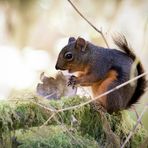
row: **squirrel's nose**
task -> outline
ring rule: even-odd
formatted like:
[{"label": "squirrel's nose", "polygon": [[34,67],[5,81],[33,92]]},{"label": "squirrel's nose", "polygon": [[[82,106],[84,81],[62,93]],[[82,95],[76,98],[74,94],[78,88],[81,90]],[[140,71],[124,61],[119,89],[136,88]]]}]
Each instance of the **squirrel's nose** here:
[{"label": "squirrel's nose", "polygon": [[60,67],[56,64],[55,68],[56,70],[60,69]]}]

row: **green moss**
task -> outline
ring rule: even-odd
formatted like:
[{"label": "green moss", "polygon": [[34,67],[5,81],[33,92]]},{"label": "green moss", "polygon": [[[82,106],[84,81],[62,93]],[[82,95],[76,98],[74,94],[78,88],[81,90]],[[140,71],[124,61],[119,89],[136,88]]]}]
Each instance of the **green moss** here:
[{"label": "green moss", "polygon": [[[55,130],[53,136],[45,136],[39,137],[35,132],[34,138],[29,138],[29,135],[26,134],[26,138],[28,142],[28,146],[27,144],[23,145],[29,147],[30,144],[33,147],[42,144],[46,147],[46,143],[51,145],[57,143],[63,147],[70,147],[70,143],[78,147],[74,139],[78,139],[83,143],[92,138],[94,142],[95,141],[100,145],[106,147],[111,143],[112,143],[112,139],[116,139],[117,143],[122,144],[123,143],[135,124],[128,114],[128,111],[124,111],[112,114],[112,115],[106,113],[102,115],[96,111],[92,109],[92,108],[88,103],[87,105],[74,109],[69,110],[56,114],[54,118],[52,118],[48,124],[50,130],[57,127],[62,130]],[[25,93],[21,95],[14,96],[14,99],[20,99],[17,101],[6,101],[0,103],[0,129],[2,140],[4,140],[6,135],[12,131],[19,129],[24,129],[36,127],[41,125],[51,116],[51,112],[41,107],[34,103],[30,102],[30,98],[31,99],[36,102],[42,103],[43,106],[49,107],[55,109],[60,109],[72,106],[81,104],[81,103],[89,100],[89,98],[76,96],[76,97],[67,98],[63,98],[57,101],[51,100],[42,99],[31,93]],[[140,126],[139,126],[137,131],[131,138],[126,147],[131,147],[135,148],[139,146],[144,140],[147,135],[146,131]],[[70,140],[68,132],[72,130],[73,131],[72,136],[76,138]],[[62,125],[67,128],[67,132],[63,131],[61,126],[58,125]],[[17,137],[23,140],[20,136],[21,134]],[[49,129],[46,127],[47,131]],[[30,131],[26,131],[27,133]],[[45,134],[45,132],[42,133]]]},{"label": "green moss", "polygon": [[[121,111],[123,112],[119,112],[115,114],[115,113],[111,115],[109,115],[109,119],[112,129],[120,138],[121,143],[123,143],[130,132],[133,128],[136,123],[136,122],[132,120],[128,113],[128,111]],[[139,144],[143,142],[147,134],[147,131],[140,125],[139,124],[138,128],[129,141],[127,145],[129,145],[129,147],[133,147],[134,148],[139,147]]]},{"label": "green moss", "polygon": [[67,128],[69,127],[57,126],[49,126],[51,127],[37,128],[33,128],[25,133],[22,134],[21,131],[18,135],[17,133],[18,138],[19,136],[18,141],[22,143],[23,144],[18,147],[20,148],[42,148],[40,147],[49,148],[87,148],[98,148],[98,145],[94,139],[88,136],[86,136],[82,137],[77,131],[67,131]]},{"label": "green moss", "polygon": [[1,102],[0,105],[0,131],[1,133],[5,131],[10,131],[8,130],[13,129],[13,118],[16,120],[18,120],[18,117],[14,110],[14,106],[12,104],[11,106],[7,103],[3,102],[5,103]]},{"label": "green moss", "polygon": [[17,129],[22,128],[34,126],[37,126],[43,124],[48,118],[49,114],[45,113],[45,110],[44,110],[40,108],[36,105],[31,103],[25,103],[21,102],[17,103],[3,102],[5,103],[0,103],[0,132],[6,132],[8,131]]}]

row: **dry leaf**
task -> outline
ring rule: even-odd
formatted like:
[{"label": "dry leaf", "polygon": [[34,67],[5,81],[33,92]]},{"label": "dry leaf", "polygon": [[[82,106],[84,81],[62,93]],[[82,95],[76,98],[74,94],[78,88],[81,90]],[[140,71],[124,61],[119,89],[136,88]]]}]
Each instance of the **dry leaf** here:
[{"label": "dry leaf", "polygon": [[36,90],[38,95],[42,96],[48,99],[59,99],[64,96],[72,96],[76,95],[77,89],[78,88],[72,88],[72,87],[67,85],[68,82],[70,77],[72,76],[68,75],[63,75],[63,73],[61,72],[58,73],[55,78],[51,77],[48,77],[44,75],[44,71],[43,73],[41,73],[40,77],[41,83],[38,83]]}]

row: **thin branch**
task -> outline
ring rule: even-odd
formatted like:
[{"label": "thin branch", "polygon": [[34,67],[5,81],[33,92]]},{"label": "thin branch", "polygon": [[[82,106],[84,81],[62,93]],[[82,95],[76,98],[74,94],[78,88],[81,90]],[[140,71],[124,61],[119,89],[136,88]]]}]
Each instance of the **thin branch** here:
[{"label": "thin branch", "polygon": [[105,37],[102,31],[98,29],[85,17],[78,9],[71,1],[72,0],[68,0],[68,1],[74,9],[86,22],[99,33],[100,33],[107,47],[109,48],[109,46]]},{"label": "thin branch", "polygon": [[57,110],[56,109],[54,115],[51,115],[47,121],[45,122],[49,122],[53,116],[60,112],[61,112],[74,109],[79,108],[88,104],[96,100],[109,94],[123,87],[136,80],[146,75],[148,75],[148,72],[146,72],[142,74],[129,80],[130,81],[125,81],[127,82],[120,84],[122,85],[119,85],[112,89],[94,98],[90,100],[85,102],[78,105],[72,106],[65,108]]},{"label": "thin branch", "polygon": [[[138,121],[139,115],[134,105],[133,109],[135,113],[135,114]],[[142,121],[140,121],[141,126],[143,126]]]},{"label": "thin branch", "polygon": [[125,82],[120,85],[119,85],[108,91],[96,97],[81,104],[69,107],[57,110],[57,112],[60,112],[69,110],[77,108],[79,108],[92,102],[96,100],[109,94],[121,88],[134,81],[146,75],[148,75],[148,72],[146,72],[142,74],[129,80]]},{"label": "thin branch", "polygon": [[148,103],[146,103],[146,104],[138,119],[135,125],[132,130],[129,134],[125,141],[121,147],[122,148],[124,148],[127,143],[130,139],[132,135],[133,135],[141,121],[142,118],[145,112],[147,111],[148,107]]},{"label": "thin branch", "polygon": [[40,127],[41,128],[46,125],[47,125],[50,120],[55,116],[56,112],[54,112],[48,119],[48,120],[43,123]]},{"label": "thin branch", "polygon": [[56,112],[56,109],[53,109],[49,107],[47,107],[39,103],[32,100],[29,101],[32,102],[32,103],[37,105],[43,108],[52,112]]}]

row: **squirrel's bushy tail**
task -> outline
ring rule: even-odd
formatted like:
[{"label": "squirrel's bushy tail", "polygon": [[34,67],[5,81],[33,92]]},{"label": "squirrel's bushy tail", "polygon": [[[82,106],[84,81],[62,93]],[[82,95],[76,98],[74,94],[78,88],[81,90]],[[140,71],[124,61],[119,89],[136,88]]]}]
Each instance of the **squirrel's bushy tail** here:
[{"label": "squirrel's bushy tail", "polygon": [[[146,86],[146,78],[145,76],[140,78],[137,81],[137,86],[134,93],[127,106],[127,108],[129,107],[138,101],[143,94],[144,94]],[[116,38],[113,38],[115,44],[122,50],[132,59],[133,59],[133,61],[137,60],[136,57],[136,56],[132,50],[132,48],[131,50],[126,39],[124,35],[120,35]],[[144,73],[144,70],[142,65],[140,61],[139,60],[136,66],[138,73],[139,76],[141,74]]]}]

